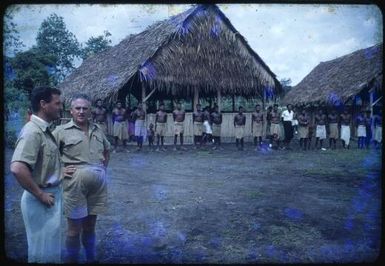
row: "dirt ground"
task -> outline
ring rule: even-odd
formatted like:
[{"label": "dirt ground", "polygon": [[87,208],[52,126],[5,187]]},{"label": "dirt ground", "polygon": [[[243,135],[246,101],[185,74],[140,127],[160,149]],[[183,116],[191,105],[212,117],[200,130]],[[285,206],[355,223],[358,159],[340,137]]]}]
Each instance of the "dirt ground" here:
[{"label": "dirt ground", "polygon": [[[102,263],[261,263],[364,262],[375,260],[380,251],[381,209],[381,150],[358,150],[354,147],[349,150],[273,151],[256,153],[249,143],[245,151],[237,151],[234,146],[227,144],[220,150],[193,150],[190,145],[187,151],[172,151],[169,146],[167,152],[150,152],[147,147],[141,152],[112,153],[108,174],[109,199],[109,209],[107,213],[99,216],[97,226],[97,258]],[[5,194],[5,248],[8,258],[23,262],[27,260],[27,246],[25,232],[20,210],[21,188],[9,173],[8,166],[12,151],[5,149]]]}]

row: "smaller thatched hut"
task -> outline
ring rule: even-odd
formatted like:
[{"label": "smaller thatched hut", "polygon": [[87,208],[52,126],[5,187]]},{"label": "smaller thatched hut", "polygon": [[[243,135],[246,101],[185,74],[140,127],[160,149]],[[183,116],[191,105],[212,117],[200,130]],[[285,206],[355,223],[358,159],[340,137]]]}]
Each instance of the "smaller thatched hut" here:
[{"label": "smaller thatched hut", "polygon": [[380,103],[382,96],[382,69],[383,49],[382,43],[365,49],[359,50],[347,55],[326,62],[322,62],[311,71],[299,84],[295,86],[286,94],[282,100],[283,105],[290,103],[297,106],[302,105],[316,105],[341,106],[346,105],[362,107],[370,109],[376,104]]},{"label": "smaller thatched hut", "polygon": [[317,66],[298,84],[291,89],[280,102],[285,105],[290,103],[298,107],[306,107],[310,111],[310,115],[314,118],[314,114],[315,108],[322,106],[328,109],[334,107],[340,108],[349,107],[350,111],[353,115],[362,110],[370,110],[372,115],[374,106],[381,108],[383,95],[382,84],[383,44],[381,43],[374,46],[364,49],[359,50],[341,57],[326,62],[322,62]]}]

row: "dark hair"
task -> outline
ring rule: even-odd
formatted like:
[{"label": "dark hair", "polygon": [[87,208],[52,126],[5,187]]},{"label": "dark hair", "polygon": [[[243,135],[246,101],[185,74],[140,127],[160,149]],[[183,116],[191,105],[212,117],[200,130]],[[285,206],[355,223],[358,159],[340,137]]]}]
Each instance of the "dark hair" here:
[{"label": "dark hair", "polygon": [[277,104],[275,104],[273,105],[278,107],[280,105]]},{"label": "dark hair", "polygon": [[101,97],[100,99],[99,97],[98,100],[97,98],[95,102],[102,101]]},{"label": "dark hair", "polygon": [[260,105],[260,104],[256,104],[255,107],[261,106]]},{"label": "dark hair", "polygon": [[42,87],[37,87],[32,90],[31,97],[31,107],[33,112],[35,113],[39,111],[40,109],[40,101],[43,100],[48,103],[52,101],[52,95],[61,95],[61,91],[55,88],[46,86],[40,86]]},{"label": "dark hair", "polygon": [[239,106],[239,111],[242,107],[243,110],[243,106]]},{"label": "dark hair", "polygon": [[160,101],[159,106],[164,106],[165,105],[162,101],[161,103]]}]

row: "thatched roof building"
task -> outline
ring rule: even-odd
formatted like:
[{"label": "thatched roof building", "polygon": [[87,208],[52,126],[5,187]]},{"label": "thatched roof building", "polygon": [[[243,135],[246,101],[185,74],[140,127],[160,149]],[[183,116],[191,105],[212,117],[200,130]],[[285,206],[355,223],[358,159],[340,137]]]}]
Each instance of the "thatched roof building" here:
[{"label": "thatched roof building", "polygon": [[365,91],[376,90],[382,94],[382,70],[383,50],[382,43],[365,49],[359,50],[344,56],[326,62],[322,62],[311,71],[299,84],[295,86],[286,94],[282,100],[282,104],[305,105],[336,105],[347,104],[351,101],[358,95]]},{"label": "thatched roof building", "polygon": [[248,98],[280,93],[281,87],[274,74],[258,55],[250,47],[244,37],[242,37],[216,5],[197,5],[184,12],[169,19],[155,23],[139,34],[129,36],[115,46],[103,52],[83,61],[82,65],[64,80],[59,86],[67,100],[76,92],[80,91],[89,93],[93,99],[101,98],[110,103],[118,99],[124,99],[129,92],[139,99],[143,99],[145,95],[151,94],[158,99],[175,98],[182,98],[191,99],[198,90],[199,95],[205,97],[216,97],[219,89],[221,95],[241,95]]}]

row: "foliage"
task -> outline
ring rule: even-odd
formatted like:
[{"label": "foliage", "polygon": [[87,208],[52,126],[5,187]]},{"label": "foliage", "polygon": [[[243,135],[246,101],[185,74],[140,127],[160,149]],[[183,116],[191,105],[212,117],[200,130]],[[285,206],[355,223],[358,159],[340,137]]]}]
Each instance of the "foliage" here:
[{"label": "foliage", "polygon": [[80,56],[80,45],[76,38],[74,34],[67,30],[63,17],[56,15],[58,14],[53,13],[46,19],[42,23],[40,27],[36,38],[37,44],[37,48],[47,55],[53,55],[56,59],[56,68],[54,74],[58,82],[62,81],[74,68],[74,59]]},{"label": "foliage", "polygon": [[4,54],[11,55],[16,53],[20,51],[21,48],[25,46],[20,39],[19,33],[16,29],[16,25],[13,21],[12,23],[13,17],[13,12],[18,9],[14,6],[11,6],[6,10],[3,21],[4,21],[3,32],[3,40]]},{"label": "foliage", "polygon": [[55,84],[54,77],[49,73],[54,71],[55,67],[56,57],[50,54],[45,54],[40,50],[36,48],[33,48],[27,51],[17,53],[15,57],[10,59],[10,63],[12,67],[12,70],[15,74],[14,85],[17,89],[24,90],[31,93],[32,88],[41,85],[51,85]]},{"label": "foliage", "polygon": [[101,52],[105,50],[110,47],[111,47],[111,41],[109,38],[111,35],[111,33],[107,31],[104,31],[104,34],[96,37],[90,37],[85,44],[86,45],[81,51],[81,55],[82,59],[84,59],[88,58],[88,57]]},{"label": "foliage", "polygon": [[27,109],[29,105],[28,94],[27,92],[21,91],[13,86],[13,82],[6,81],[5,83],[4,90],[4,98],[3,103],[8,110],[25,110]]}]

